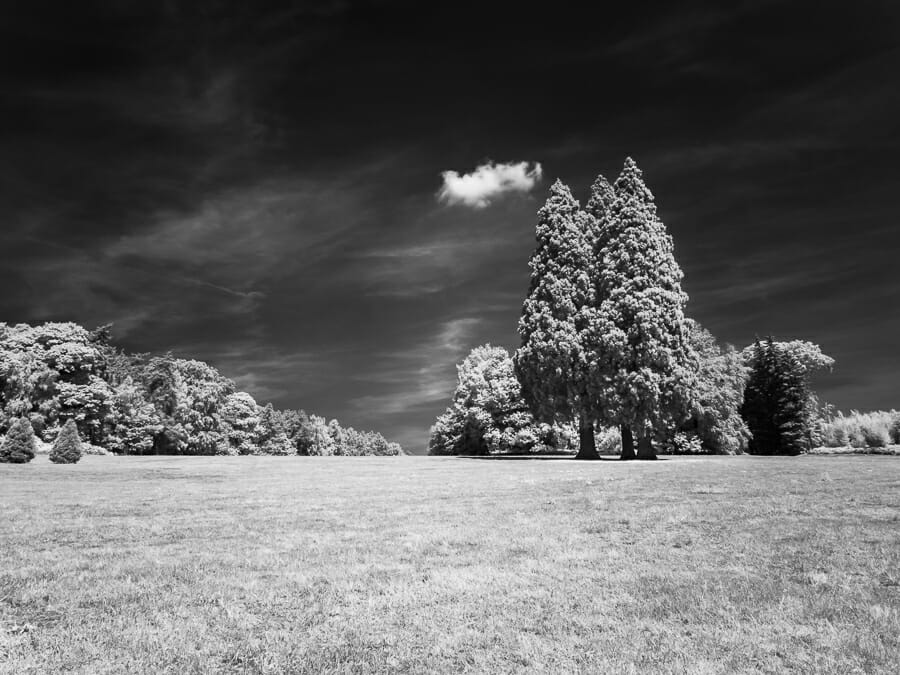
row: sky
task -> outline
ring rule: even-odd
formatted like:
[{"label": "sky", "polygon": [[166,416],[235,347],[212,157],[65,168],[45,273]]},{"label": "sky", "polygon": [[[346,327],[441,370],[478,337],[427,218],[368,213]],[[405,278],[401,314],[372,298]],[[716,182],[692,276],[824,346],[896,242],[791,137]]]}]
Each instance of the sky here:
[{"label": "sky", "polygon": [[380,431],[412,452],[424,452],[433,419],[449,404],[458,364],[471,348],[487,342],[514,350],[538,210],[556,177],[569,184],[582,204],[597,173],[614,181],[627,155],[638,161],[675,245],[691,300],[686,311],[725,342],[741,347],[761,336],[815,341],[837,364],[814,383],[821,397],[844,410],[900,407],[900,273],[900,4],[889,2],[542,3],[343,1],[276,3],[178,2],[10,2],[0,12],[0,322],[74,321],[90,327],[112,322],[116,341],[130,351],[165,352],[211,362],[259,401],[338,418],[342,424]]}]

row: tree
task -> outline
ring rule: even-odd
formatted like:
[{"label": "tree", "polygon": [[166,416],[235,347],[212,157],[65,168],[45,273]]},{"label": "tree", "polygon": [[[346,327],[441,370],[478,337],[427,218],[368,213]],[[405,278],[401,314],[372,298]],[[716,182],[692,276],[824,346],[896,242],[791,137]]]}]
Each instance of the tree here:
[{"label": "tree", "polygon": [[261,454],[261,449],[258,443],[259,435],[260,413],[259,408],[252,396],[245,392],[235,392],[227,396],[222,410],[222,417],[225,427],[224,442],[218,454],[242,455]]},{"label": "tree", "polygon": [[[822,419],[823,407],[816,394],[811,387],[811,378],[817,373],[824,370],[831,370],[835,363],[833,358],[823,353],[819,345],[812,342],[800,340],[790,341],[773,341],[775,348],[790,354],[797,374],[803,381],[807,391],[804,407],[804,415],[806,420],[807,438],[808,447],[813,447],[817,439],[818,432],[825,420]],[[741,352],[745,365],[751,368],[754,355],[754,344],[746,348]]]},{"label": "tree", "polygon": [[678,427],[677,431],[697,438],[702,451],[711,453],[737,454],[745,448],[750,434],[744,421],[740,415],[748,369],[744,364],[742,355],[729,345],[725,348],[720,347],[711,333],[695,321],[688,319],[687,324],[691,346],[700,359],[696,395],[692,402],[689,418]]},{"label": "tree", "polygon": [[49,456],[50,462],[59,463],[73,464],[78,462],[82,455],[81,440],[79,436],[78,429],[74,419],[69,419],[62,428],[54,442]]},{"label": "tree", "polygon": [[144,371],[143,380],[149,399],[154,405],[163,424],[163,429],[155,438],[155,451],[167,453],[205,455],[221,453],[227,449],[226,430],[221,411],[229,395],[235,391],[234,383],[220,374],[216,369],[201,361],[174,358],[170,353],[160,357],[151,358]]},{"label": "tree", "polygon": [[18,417],[27,416],[33,421],[35,431],[46,439],[55,437],[62,419],[74,416],[83,434],[96,444],[103,444],[110,390],[103,378],[106,371],[106,358],[101,333],[92,332],[76,324],[51,322],[36,326],[21,324],[11,327],[3,325],[0,331],[0,427],[5,427]]},{"label": "tree", "polygon": [[463,454],[477,455],[516,452],[530,452],[547,449],[552,435],[552,426],[535,422],[522,396],[521,386],[516,378],[512,359],[505,349],[487,344],[473,349],[458,368],[458,382],[449,407],[436,421],[431,430],[429,455]]},{"label": "tree", "polygon": [[153,452],[155,440],[162,434],[164,426],[156,408],[146,399],[144,389],[134,382],[130,376],[125,376],[125,379],[116,386],[110,428],[107,438],[107,448],[115,453],[144,455]]},{"label": "tree", "polygon": [[747,382],[741,413],[752,435],[749,444],[749,452],[756,454],[798,454],[805,449],[808,434],[805,410],[808,397],[807,387],[802,374],[802,366],[790,350],[781,348],[770,338],[763,344],[758,341],[753,345],[750,374]]},{"label": "tree", "polygon": [[632,158],[627,158],[622,172],[615,183],[615,198],[610,206],[595,248],[596,270],[594,292],[598,306],[589,323],[591,334],[587,351],[597,358],[592,361],[591,392],[596,408],[602,411],[607,423],[622,427],[623,459],[632,457],[632,436],[638,436],[638,458],[655,459],[652,440],[654,433],[676,424],[685,417],[694,394],[697,357],[690,346],[684,312],[688,297],[681,289],[682,272],[674,256],[674,243],[657,215],[653,195],[644,182],[642,173]]},{"label": "tree", "polygon": [[345,432],[336,419],[332,419],[328,424],[328,432],[332,442],[334,455],[347,455]]},{"label": "tree", "polygon": [[30,422],[27,418],[21,417],[14,422],[0,444],[0,463],[28,463],[34,458],[36,442],[34,433]]},{"label": "tree", "polygon": [[324,418],[316,415],[311,415],[309,419],[311,427],[311,441],[308,450],[308,455],[321,456],[330,456],[335,454],[335,446],[333,438],[330,433],[329,425]]},{"label": "tree", "polygon": [[312,442],[311,426],[309,417],[304,410],[286,410],[282,412],[282,419],[286,433],[288,437],[294,445],[296,454],[306,455],[309,454],[309,448]]},{"label": "tree", "polygon": [[597,220],[581,209],[566,185],[557,179],[545,204],[539,211],[536,232],[537,246],[530,259],[531,281],[518,326],[521,344],[515,355],[515,371],[521,384],[523,396],[536,420],[550,424],[577,420],[579,428],[579,458],[598,459],[594,436],[597,409],[590,392],[597,386],[591,380],[593,355],[586,344],[594,296],[593,273],[593,243],[596,238]]},{"label": "tree", "polygon": [[260,412],[259,418],[257,443],[262,454],[277,455],[288,455],[296,453],[295,446],[287,435],[281,414],[273,408],[272,404],[268,403]]}]

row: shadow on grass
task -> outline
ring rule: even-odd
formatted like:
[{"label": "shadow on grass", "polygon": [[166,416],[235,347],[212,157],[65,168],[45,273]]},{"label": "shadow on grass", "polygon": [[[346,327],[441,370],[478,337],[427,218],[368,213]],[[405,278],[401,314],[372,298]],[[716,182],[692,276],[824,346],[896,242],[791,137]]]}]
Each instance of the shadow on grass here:
[{"label": "shadow on grass", "polygon": [[[582,462],[621,462],[618,456],[611,455],[598,457],[597,459],[579,459],[575,454],[569,453],[547,453],[545,454],[514,454],[480,455],[453,455],[455,459],[506,461],[537,460],[541,461],[550,460],[572,460]],[[667,461],[669,457],[658,456],[656,461]],[[636,459],[627,461],[629,462],[642,463],[646,461]]]}]

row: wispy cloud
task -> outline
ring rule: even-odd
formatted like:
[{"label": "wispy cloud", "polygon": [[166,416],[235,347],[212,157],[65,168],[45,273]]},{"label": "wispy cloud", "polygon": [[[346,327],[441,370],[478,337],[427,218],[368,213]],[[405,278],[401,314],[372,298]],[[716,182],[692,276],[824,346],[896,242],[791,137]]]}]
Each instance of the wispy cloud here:
[{"label": "wispy cloud", "polygon": [[365,376],[366,381],[375,382],[390,390],[383,394],[358,397],[352,402],[355,406],[377,414],[398,414],[418,406],[431,404],[439,400],[448,399],[453,387],[453,375],[456,365],[474,344],[475,332],[483,320],[475,317],[461,317],[446,321],[431,335],[417,345],[403,351],[387,352],[379,355],[380,369]]},{"label": "wispy cloud", "polygon": [[476,208],[484,208],[500,195],[511,192],[529,192],[542,178],[542,168],[540,163],[523,162],[514,163],[498,163],[488,162],[477,167],[474,171],[462,175],[456,171],[450,170],[442,172],[443,185],[438,194],[439,200],[451,205],[460,204]]}]

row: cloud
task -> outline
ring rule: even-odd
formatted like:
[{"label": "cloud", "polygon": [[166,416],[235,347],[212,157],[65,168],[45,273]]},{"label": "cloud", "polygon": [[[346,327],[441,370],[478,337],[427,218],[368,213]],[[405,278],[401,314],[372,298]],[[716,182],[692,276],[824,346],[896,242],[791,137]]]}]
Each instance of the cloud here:
[{"label": "cloud", "polygon": [[475,208],[483,208],[489,205],[493,198],[507,192],[529,192],[542,177],[542,168],[540,163],[522,162],[516,163],[499,163],[488,162],[477,167],[473,172],[461,175],[455,171],[442,171],[443,185],[438,195],[438,199],[448,204],[462,204]]}]

